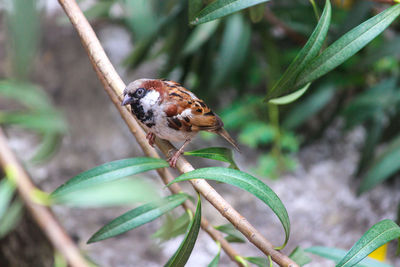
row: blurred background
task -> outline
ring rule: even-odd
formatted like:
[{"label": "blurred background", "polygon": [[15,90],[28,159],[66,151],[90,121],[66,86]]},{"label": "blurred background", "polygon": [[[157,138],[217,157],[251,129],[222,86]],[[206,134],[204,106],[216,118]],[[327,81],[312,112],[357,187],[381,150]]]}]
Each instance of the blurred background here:
[{"label": "blurred background", "polygon": [[[370,226],[385,218],[396,220],[400,199],[400,60],[400,25],[398,20],[362,50],[333,71],[314,82],[303,96],[291,104],[280,106],[263,103],[266,93],[280,77],[310,36],[322,11],[324,1],[316,1],[316,10],[308,0],[292,0],[270,1],[214,21],[193,27],[188,25],[188,3],[183,0],[92,0],[78,2],[93,26],[113,64],[126,83],[139,78],[166,78],[180,82],[211,106],[222,119],[227,129],[238,141],[243,152],[234,154],[239,167],[261,179],[275,191],[287,208],[293,226],[287,252],[298,246],[329,246],[348,250]],[[49,193],[76,174],[106,162],[143,154],[99,83],[77,35],[56,0],[2,0],[0,6],[0,125],[4,128],[12,146],[24,163],[38,187]],[[107,208],[71,208],[56,205],[53,210],[69,233],[92,260],[102,266],[161,266],[180,244],[182,236],[163,242],[151,235],[163,224],[163,220],[154,221],[117,238],[86,246],[87,239],[102,225],[126,211],[129,207]],[[23,262],[33,262],[40,266],[53,266],[53,252],[27,214],[20,209],[21,218],[0,239],[0,261],[13,266],[24,266]],[[278,220],[259,200],[232,187],[220,184],[213,184],[223,196],[274,244],[281,243],[284,235]],[[372,1],[339,1],[333,1],[332,20],[326,45],[389,6]],[[207,266],[216,252],[217,246],[206,234],[201,234],[187,266]],[[221,138],[202,133],[187,149],[191,150],[213,146],[228,146]],[[204,204],[204,214],[215,225],[227,223],[211,206]],[[261,255],[251,244],[233,244],[241,254],[249,256]],[[400,259],[395,257],[395,245],[392,241],[387,248],[386,262],[400,267]],[[154,173],[147,173],[148,178],[160,194],[168,194]],[[195,167],[218,166],[218,162],[189,158]],[[333,266],[332,262],[315,257],[308,266]],[[234,266],[223,252],[220,266]],[[16,258],[15,249],[21,254]]]}]

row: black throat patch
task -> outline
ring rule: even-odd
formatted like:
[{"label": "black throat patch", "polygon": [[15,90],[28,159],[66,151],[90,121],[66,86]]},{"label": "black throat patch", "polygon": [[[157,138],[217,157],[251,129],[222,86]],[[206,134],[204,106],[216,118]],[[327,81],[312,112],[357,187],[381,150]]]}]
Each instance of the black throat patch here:
[{"label": "black throat patch", "polygon": [[141,101],[135,101],[135,102],[131,104],[132,114],[134,114],[138,119],[139,120],[148,127],[150,128],[154,126],[155,125],[154,118],[154,114],[152,109],[151,111],[151,109],[146,112],[144,110],[140,102]]}]

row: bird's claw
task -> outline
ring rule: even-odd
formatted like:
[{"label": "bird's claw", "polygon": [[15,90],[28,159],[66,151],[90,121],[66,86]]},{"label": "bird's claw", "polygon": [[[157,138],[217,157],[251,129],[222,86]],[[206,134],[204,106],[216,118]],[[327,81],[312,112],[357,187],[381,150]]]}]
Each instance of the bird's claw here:
[{"label": "bird's claw", "polygon": [[148,132],[146,136],[146,140],[147,139],[150,146],[154,147],[155,141],[155,137],[156,137],[154,133],[150,132]]},{"label": "bird's claw", "polygon": [[167,159],[169,160],[167,160],[170,166],[170,167],[174,168],[176,167],[176,163],[178,159],[181,155],[182,154],[179,150],[173,149],[172,149],[168,151],[169,158]]}]

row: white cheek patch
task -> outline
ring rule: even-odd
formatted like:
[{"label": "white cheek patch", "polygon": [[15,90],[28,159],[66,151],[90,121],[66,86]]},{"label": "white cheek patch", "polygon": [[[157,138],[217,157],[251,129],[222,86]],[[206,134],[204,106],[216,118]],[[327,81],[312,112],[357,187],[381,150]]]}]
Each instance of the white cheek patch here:
[{"label": "white cheek patch", "polygon": [[157,103],[160,96],[159,92],[155,91],[156,90],[151,90],[141,99],[141,103],[143,107],[146,111],[150,109]]}]

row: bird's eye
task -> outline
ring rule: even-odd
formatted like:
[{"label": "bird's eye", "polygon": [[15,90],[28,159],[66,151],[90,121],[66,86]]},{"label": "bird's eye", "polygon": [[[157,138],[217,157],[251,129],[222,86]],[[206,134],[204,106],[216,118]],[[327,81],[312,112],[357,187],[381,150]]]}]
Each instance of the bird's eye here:
[{"label": "bird's eye", "polygon": [[145,92],[145,89],[143,88],[138,88],[135,92],[136,97],[140,98],[144,96]]}]

